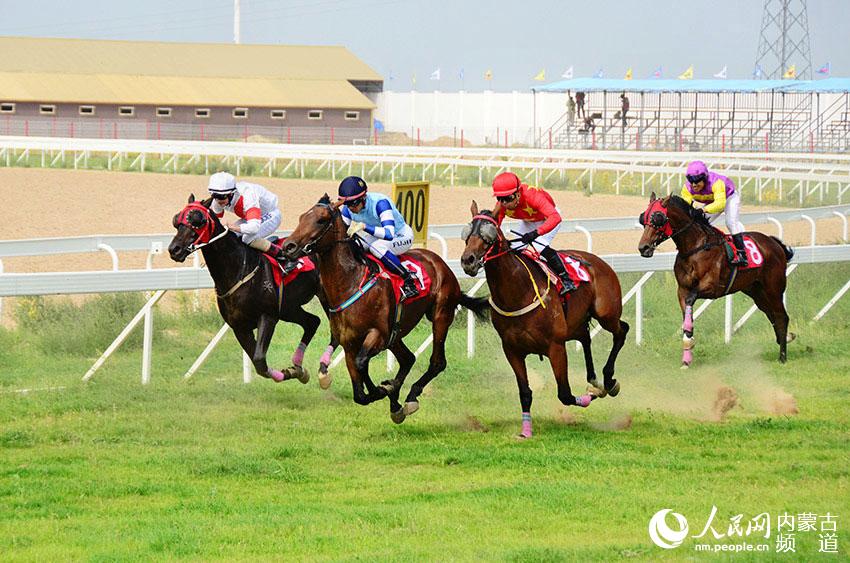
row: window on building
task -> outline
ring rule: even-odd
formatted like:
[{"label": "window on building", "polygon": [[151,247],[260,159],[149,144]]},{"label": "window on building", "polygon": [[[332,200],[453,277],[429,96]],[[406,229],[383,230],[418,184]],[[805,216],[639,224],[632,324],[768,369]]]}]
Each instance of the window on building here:
[{"label": "window on building", "polygon": [[118,112],[120,116],[125,116],[130,117],[134,116],[134,107],[132,106],[120,106]]},{"label": "window on building", "polygon": [[282,109],[272,109],[270,112],[270,118],[280,120],[285,119],[286,113],[286,111]]},{"label": "window on building", "polygon": [[172,108],[168,107],[157,107],[156,110],[156,116],[159,117],[171,117],[172,115]]},{"label": "window on building", "polygon": [[211,113],[209,108],[197,108],[195,111],[195,117],[198,118],[209,118]]},{"label": "window on building", "polygon": [[0,113],[15,113],[15,109],[16,105],[15,103],[0,103]]},{"label": "window on building", "polygon": [[232,113],[232,117],[235,118],[239,119],[243,119],[248,117],[248,108],[234,108]]},{"label": "window on building", "polygon": [[346,111],[344,115],[345,120],[350,121],[358,121],[359,119],[359,111]]},{"label": "window on building", "polygon": [[308,113],[308,119],[313,120],[321,120],[322,118],[323,111],[321,110],[309,110]]},{"label": "window on building", "polygon": [[95,115],[95,106],[89,105],[82,105],[80,106],[79,107],[79,114],[82,115]]},{"label": "window on building", "polygon": [[56,106],[54,105],[41,105],[40,104],[39,109],[40,114],[45,115],[55,115],[56,113]]}]

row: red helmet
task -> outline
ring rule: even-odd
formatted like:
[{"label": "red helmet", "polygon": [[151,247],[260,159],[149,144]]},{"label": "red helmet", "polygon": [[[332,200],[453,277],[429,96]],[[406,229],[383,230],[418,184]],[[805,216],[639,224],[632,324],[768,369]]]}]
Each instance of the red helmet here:
[{"label": "red helmet", "polygon": [[497,175],[494,179],[492,184],[494,197],[498,197],[509,196],[518,190],[521,185],[521,181],[516,174],[509,172],[504,172]]}]

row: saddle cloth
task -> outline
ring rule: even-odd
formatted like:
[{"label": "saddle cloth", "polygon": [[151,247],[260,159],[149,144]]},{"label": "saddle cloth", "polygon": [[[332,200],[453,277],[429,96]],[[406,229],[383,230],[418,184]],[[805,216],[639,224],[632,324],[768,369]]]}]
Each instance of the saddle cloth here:
[{"label": "saddle cloth", "polygon": [[[741,270],[758,268],[762,266],[764,259],[762,254],[754,240],[746,234],[743,238],[747,256],[747,267],[739,266],[738,269]],[[723,233],[725,242],[724,247],[725,247],[727,260],[730,264],[737,254],[737,249],[735,246],[731,235]]]},{"label": "saddle cloth", "polygon": [[[418,292],[416,296],[406,301],[408,303],[415,301],[424,297],[429,294],[432,281],[425,268],[419,261],[402,254],[399,258],[403,267],[414,274],[415,281]],[[364,255],[379,267],[379,276],[383,277],[390,280],[395,296],[396,302],[399,302],[401,294],[401,288],[403,284],[403,279],[387,270],[381,261],[369,253]]]},{"label": "saddle cloth", "polygon": [[282,283],[284,287],[293,281],[298,275],[315,269],[315,265],[309,257],[299,258],[297,267],[289,273],[283,279],[283,270],[282,266],[278,260],[267,254],[261,254],[269,261],[272,266],[272,270],[275,286],[279,288]]},{"label": "saddle cloth", "polygon": [[[570,278],[577,288],[582,284],[590,282],[591,278],[590,274],[584,262],[577,257],[570,256],[567,252],[559,251],[558,254],[561,259]],[[552,271],[544,260],[537,253],[527,250],[523,252],[529,257],[536,261],[547,275],[555,286],[559,293],[562,285],[560,278]],[[571,294],[567,294],[567,299]]]}]

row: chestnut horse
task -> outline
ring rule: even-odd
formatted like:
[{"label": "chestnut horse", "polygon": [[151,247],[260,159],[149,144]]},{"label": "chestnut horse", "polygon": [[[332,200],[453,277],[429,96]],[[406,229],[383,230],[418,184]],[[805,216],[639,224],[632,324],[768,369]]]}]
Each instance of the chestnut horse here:
[{"label": "chestnut horse", "polygon": [[[614,376],[616,359],[625,341],[630,326],[621,320],[622,308],[621,288],[617,276],[610,266],[596,255],[570,249],[569,253],[585,263],[592,277],[568,295],[567,305],[563,306],[557,293],[549,284],[549,277],[533,260],[522,253],[512,249],[494,218],[498,211],[479,210],[474,200],[470,209],[474,218],[464,233],[466,244],[461,260],[464,271],[474,277],[483,265],[493,304],[492,321],[502,341],[503,350],[516,376],[523,416],[521,438],[532,437],[531,415],[532,393],[528,383],[525,357],[534,354],[548,357],[557,383],[558,397],[562,404],[587,407],[594,398],[618,394],[621,386]],[[573,397],[568,379],[567,357],[565,343],[569,340],[578,340],[583,348],[590,394]],[[604,388],[597,380],[593,363],[589,325],[591,319],[596,319],[602,327],[613,335],[613,346],[603,369]]]},{"label": "chestnut horse", "polygon": [[[489,309],[486,299],[475,299],[463,294],[456,278],[445,262],[436,254],[427,250],[412,250],[403,255],[418,260],[432,281],[429,294],[403,305],[397,331],[393,331],[397,303],[390,281],[372,270],[373,262],[365,258],[359,244],[346,236],[347,229],[339,209],[341,202],[332,203],[326,193],[315,206],[300,216],[298,226],[286,240],[283,248],[289,259],[315,253],[323,288],[329,302],[334,308],[328,310],[333,340],[342,344],[356,404],[364,405],[389,396],[391,419],[398,424],[419,408],[418,398],[427,384],[446,368],[445,345],[446,336],[458,305],[468,308],[482,318]],[[415,361],[415,356],[402,340],[420,321],[424,315],[432,322],[433,343],[429,366],[424,375],[412,385],[403,408],[398,400],[400,390]],[[368,373],[369,359],[388,348],[399,362],[399,369],[394,379],[374,385]],[[398,333],[391,341],[392,332]]]},{"label": "chestnut horse", "polygon": [[642,256],[651,258],[656,247],[670,237],[678,250],[674,266],[674,272],[678,285],[678,297],[683,316],[683,350],[682,367],[687,368],[693,361],[693,305],[698,298],[714,299],[740,291],[751,297],[772,323],[780,350],[779,361],[786,362],[786,344],[796,336],[787,332],[789,319],[783,300],[786,283],[786,268],[794,253],[792,249],[777,238],[756,232],[743,233],[757,245],[757,256],[761,257],[760,267],[739,270],[730,266],[726,255],[724,234],[710,224],[704,212],[691,206],[683,199],[674,195],[658,200],[653,191],[646,211],[640,215],[639,222],[645,226],[638,248]]},{"label": "chestnut horse", "polygon": [[[178,230],[168,248],[169,254],[174,261],[183,262],[193,252],[200,249],[215,285],[218,308],[224,320],[232,329],[243,350],[251,358],[257,374],[277,382],[295,378],[306,384],[310,376],[301,365],[304,353],[320,324],[320,318],[301,308],[315,296],[323,300],[318,274],[315,270],[301,273],[279,292],[274,281],[270,263],[261,253],[241,242],[236,234],[227,230],[210,209],[211,199],[197,202],[192,194],[185,208],[173,218],[173,225]],[[292,359],[293,366],[282,371],[268,367],[266,355],[278,319],[300,325],[304,331],[301,341]],[[320,384],[324,389],[330,382],[327,373],[327,367],[334,345],[330,344],[320,362]]]}]

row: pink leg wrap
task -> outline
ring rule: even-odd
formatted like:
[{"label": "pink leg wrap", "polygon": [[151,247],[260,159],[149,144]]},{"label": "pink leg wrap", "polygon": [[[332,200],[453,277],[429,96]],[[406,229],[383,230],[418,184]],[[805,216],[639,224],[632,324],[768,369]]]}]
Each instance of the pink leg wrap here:
[{"label": "pink leg wrap", "polygon": [[575,397],[576,405],[585,408],[589,406],[593,398],[588,394],[583,395]]},{"label": "pink leg wrap", "polygon": [[522,428],[520,436],[526,438],[532,438],[532,424],[531,417],[530,413],[524,412],[522,415]]},{"label": "pink leg wrap", "polygon": [[687,332],[692,333],[693,329],[693,313],[692,306],[686,304],[684,318],[682,327],[683,331]]},{"label": "pink leg wrap", "polygon": [[292,361],[295,366],[301,366],[303,361],[305,351],[307,346],[305,343],[301,342],[298,346],[292,357]]},{"label": "pink leg wrap", "polygon": [[693,354],[692,350],[683,350],[682,362],[686,365],[690,365],[692,363],[693,359]]},{"label": "pink leg wrap", "polygon": [[331,361],[331,357],[334,349],[333,347],[329,345],[323,354],[320,359],[320,363],[324,364],[329,365]]},{"label": "pink leg wrap", "polygon": [[285,374],[278,370],[272,369],[274,368],[269,368],[267,375],[276,382],[281,382],[285,380]]}]

